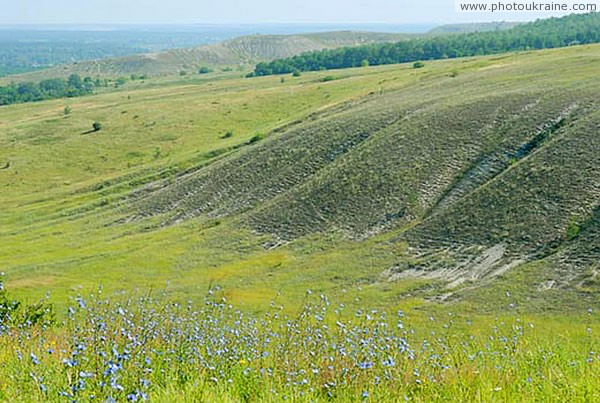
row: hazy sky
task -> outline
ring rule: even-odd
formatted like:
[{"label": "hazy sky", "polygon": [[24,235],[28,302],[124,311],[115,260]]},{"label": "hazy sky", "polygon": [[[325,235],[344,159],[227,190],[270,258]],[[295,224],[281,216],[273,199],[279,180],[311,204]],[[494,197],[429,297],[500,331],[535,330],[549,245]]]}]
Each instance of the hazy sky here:
[{"label": "hazy sky", "polygon": [[284,23],[294,22],[299,23],[374,23],[372,22],[408,24],[494,20],[524,20],[535,19],[536,15],[526,14],[507,14],[480,15],[470,13],[457,14],[454,10],[454,0],[0,0],[0,24],[73,23],[83,24],[98,23],[230,23],[234,22],[253,23],[275,22]]}]

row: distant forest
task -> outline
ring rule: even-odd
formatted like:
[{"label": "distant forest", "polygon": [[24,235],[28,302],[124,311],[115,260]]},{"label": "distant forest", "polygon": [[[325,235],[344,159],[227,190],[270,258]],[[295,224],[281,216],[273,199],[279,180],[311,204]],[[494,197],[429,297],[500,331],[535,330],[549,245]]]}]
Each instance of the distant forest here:
[{"label": "distant forest", "polygon": [[17,74],[41,69],[57,65],[71,63],[80,60],[89,60],[123,56],[149,51],[142,47],[123,44],[100,44],[50,42],[37,43],[12,41],[4,42],[0,40],[0,77],[12,74]]},{"label": "distant forest", "polygon": [[395,43],[377,44],[309,52],[289,58],[259,63],[249,76],[262,76],[297,72],[336,69],[374,65],[380,65],[493,54],[514,51],[554,48],[572,45],[595,43],[600,42],[600,12],[580,15],[572,15],[560,18],[551,18],[520,25],[508,30],[448,35],[407,40]]},{"label": "distant forest", "polygon": [[68,97],[75,97],[92,93],[95,87],[101,83],[95,82],[89,77],[82,79],[78,74],[72,74],[68,79],[58,78],[44,80],[38,83],[28,82],[4,86],[0,86],[0,106],[18,103],[39,101],[49,99]]}]

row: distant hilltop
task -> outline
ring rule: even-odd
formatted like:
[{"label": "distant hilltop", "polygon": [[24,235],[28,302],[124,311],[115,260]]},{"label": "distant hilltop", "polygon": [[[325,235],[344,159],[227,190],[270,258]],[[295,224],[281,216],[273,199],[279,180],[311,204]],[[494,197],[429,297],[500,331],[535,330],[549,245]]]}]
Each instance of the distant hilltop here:
[{"label": "distant hilltop", "polygon": [[251,65],[261,61],[266,61],[293,56],[304,52],[348,46],[400,41],[416,36],[412,34],[383,33],[344,31],[288,35],[253,35],[240,37],[218,43],[190,48],[178,49],[122,57],[72,63],[39,71],[4,77],[2,81],[7,82],[38,81],[49,78],[66,77],[72,74],[94,77],[115,77],[136,74],[151,76],[175,74],[181,71],[193,71],[201,67]]},{"label": "distant hilltop", "polygon": [[437,27],[433,29],[428,32],[430,34],[441,34],[462,33],[483,32],[505,30],[513,28],[518,25],[523,24],[519,22],[506,22],[501,22],[477,23],[454,24],[444,25]]},{"label": "distant hilltop", "polygon": [[81,61],[37,71],[0,78],[0,83],[32,81],[40,81],[48,78],[67,77],[73,73],[82,76],[115,78],[121,76],[137,75],[158,76],[176,74],[182,71],[193,71],[201,67],[252,65],[262,61],[269,61],[294,56],[305,52],[380,43],[391,43],[419,37],[478,31],[490,31],[510,28],[518,23],[498,22],[488,23],[445,25],[422,34],[406,33],[388,33],[349,31],[337,31],[318,33],[283,35],[253,35],[243,36],[213,44],[112,58],[87,61]]}]

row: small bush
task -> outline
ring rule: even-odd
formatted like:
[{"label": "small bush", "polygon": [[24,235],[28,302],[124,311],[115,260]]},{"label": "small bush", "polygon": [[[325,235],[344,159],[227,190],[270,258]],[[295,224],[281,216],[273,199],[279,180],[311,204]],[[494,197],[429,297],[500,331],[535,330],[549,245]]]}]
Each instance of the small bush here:
[{"label": "small bush", "polygon": [[213,71],[211,70],[213,69],[211,69],[207,67],[201,67],[198,71],[199,74],[207,74]]},{"label": "small bush", "polygon": [[329,75],[324,77],[319,81],[323,82],[325,82],[334,81],[336,78],[334,76]]},{"label": "small bush", "polygon": [[413,64],[413,68],[416,69],[422,68],[426,66],[425,65],[423,62],[418,61]]},{"label": "small bush", "polygon": [[249,140],[248,140],[247,144],[250,145],[258,142],[264,139],[264,135],[260,134],[258,134],[254,136]]},{"label": "small bush", "polygon": [[299,77],[301,76],[301,72],[298,70],[294,70],[292,74],[293,77]]},{"label": "small bush", "polygon": [[228,131],[220,137],[222,138],[220,139],[225,139],[233,137],[234,134],[233,131],[230,130]]},{"label": "small bush", "polygon": [[94,132],[100,131],[103,127],[102,123],[96,121],[96,122],[93,123],[92,126]]},{"label": "small bush", "polygon": [[581,231],[580,218],[579,216],[575,215],[570,220],[566,230],[566,236],[568,240],[572,240],[578,236]]}]

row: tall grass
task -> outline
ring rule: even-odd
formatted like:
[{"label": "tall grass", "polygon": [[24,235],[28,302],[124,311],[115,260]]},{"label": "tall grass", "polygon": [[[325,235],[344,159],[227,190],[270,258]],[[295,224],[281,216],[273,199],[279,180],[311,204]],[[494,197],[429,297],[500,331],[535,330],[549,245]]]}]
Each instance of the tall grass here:
[{"label": "tall grass", "polygon": [[537,324],[520,317],[515,308],[507,308],[506,314],[493,318],[469,318],[448,312],[429,317],[397,311],[361,309],[353,312],[323,296],[308,292],[303,306],[292,316],[275,299],[263,314],[248,314],[229,304],[218,287],[210,290],[200,307],[169,301],[165,295],[117,295],[107,298],[100,289],[90,296],[74,298],[63,322],[54,327],[6,326],[0,339],[0,399],[8,401],[136,401],[149,399],[156,401],[416,401],[534,401],[591,401],[600,399],[598,341],[593,335],[597,323],[592,310],[572,322],[578,325],[552,327],[545,323]]}]

